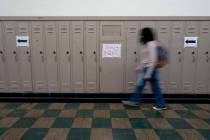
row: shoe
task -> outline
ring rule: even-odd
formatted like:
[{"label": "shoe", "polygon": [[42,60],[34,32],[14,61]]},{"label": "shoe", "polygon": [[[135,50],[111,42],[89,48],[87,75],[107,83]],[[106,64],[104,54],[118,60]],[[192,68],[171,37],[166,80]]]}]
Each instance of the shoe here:
[{"label": "shoe", "polygon": [[164,106],[164,107],[153,106],[153,109],[158,111],[165,110],[168,108]]},{"label": "shoe", "polygon": [[121,102],[125,105],[136,107],[139,106],[139,103],[131,101],[125,100]]}]

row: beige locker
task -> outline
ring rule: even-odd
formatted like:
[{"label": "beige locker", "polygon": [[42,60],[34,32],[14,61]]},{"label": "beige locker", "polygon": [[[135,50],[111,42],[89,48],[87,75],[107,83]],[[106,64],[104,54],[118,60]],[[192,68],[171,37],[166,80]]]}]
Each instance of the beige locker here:
[{"label": "beige locker", "polygon": [[207,93],[208,91],[208,87],[209,79],[210,77],[207,75],[210,75],[210,61],[209,57],[210,47],[210,22],[206,21],[203,21],[202,23],[201,21],[200,28],[199,44],[198,51],[197,61],[196,78],[195,84],[196,90],[195,88],[195,93]]},{"label": "beige locker", "polygon": [[169,79],[168,92],[171,93],[182,93],[182,71],[183,53],[183,49],[184,43],[183,45],[184,39],[184,22],[180,21],[177,21],[172,23],[171,32],[171,41],[169,58],[170,62],[169,69]]},{"label": "beige locker", "polygon": [[[183,89],[182,93],[194,93],[195,87],[195,80],[196,72],[197,54],[197,48],[193,48],[192,47],[188,48],[184,48],[184,52],[183,57],[184,55],[183,66],[183,72],[182,77],[183,75],[183,81],[182,83]],[[195,21],[187,21],[185,27],[185,36],[190,37],[190,36],[194,37],[198,37],[199,31],[198,26],[199,22]],[[200,47],[199,45],[198,48]]]},{"label": "beige locker", "polygon": [[1,21],[0,23],[0,92],[8,92],[7,77],[6,61],[5,51],[5,47],[3,41],[4,40],[3,37],[3,27]]},{"label": "beige locker", "polygon": [[[24,92],[32,92],[32,86],[31,69],[31,52],[30,47],[31,49],[30,43],[29,46],[22,47],[18,47],[19,60],[21,83],[21,91]],[[17,36],[29,36],[29,42],[30,40],[30,33],[29,26],[30,28],[29,22],[17,22]]]},{"label": "beige locker", "polygon": [[[144,21],[140,22],[140,29],[142,29],[146,27],[152,28],[155,29],[155,26],[156,22],[154,21]],[[152,93],[151,86],[149,83],[147,83],[143,92],[146,93],[150,93],[151,94]],[[139,50],[141,55],[141,49],[144,47],[142,46],[144,45],[140,44],[140,50]],[[141,56],[140,54],[140,60],[142,60],[142,54]],[[156,33],[156,30],[155,31]]]},{"label": "beige locker", "polygon": [[60,66],[60,80],[61,92],[65,93],[68,92],[72,92],[71,85],[71,58],[72,52],[70,46],[70,22],[68,22],[62,21],[64,22],[59,22],[59,48],[60,56],[59,60]]},{"label": "beige locker", "polygon": [[19,57],[18,50],[16,46],[16,25],[14,21],[5,21],[4,24],[4,31],[6,54],[6,59],[8,74],[7,72],[8,76],[9,92],[19,92],[21,91],[20,82],[19,61]]},{"label": "beige locker", "polygon": [[126,91],[127,93],[131,93],[134,92],[137,79],[138,74],[135,72],[135,68],[138,66],[139,62],[139,51],[138,51],[140,47],[139,40],[139,29],[138,22],[136,21],[128,21],[127,24],[127,42],[126,59]]},{"label": "beige locker", "polygon": [[98,30],[97,26],[97,22],[93,21],[87,21],[85,24],[85,50],[86,54],[85,59],[85,69],[86,73],[85,74],[86,88],[86,92],[89,93],[97,93],[98,91],[98,81],[97,77],[98,73],[97,64],[98,57],[97,42],[98,37],[97,36]]},{"label": "beige locker", "polygon": [[84,28],[83,21],[72,21],[71,29],[72,33],[72,53],[73,57],[72,68],[72,76],[73,86],[74,92],[79,93],[83,93],[85,91],[84,84],[84,47],[83,49],[84,43],[83,45],[84,37]]},{"label": "beige locker", "polygon": [[35,22],[33,21],[31,26],[32,30],[31,35],[31,40],[32,62],[32,68],[33,86],[33,92],[38,93],[42,93],[47,92],[46,76],[45,61],[45,56],[44,43],[44,39],[43,22]]},{"label": "beige locker", "polygon": [[[125,66],[124,59],[126,47],[124,41],[125,40],[124,33],[124,26],[123,22],[113,22],[109,21],[105,22],[106,21],[102,22],[101,21],[100,30],[100,92],[105,93],[120,93],[124,92],[124,72]],[[120,57],[103,57],[103,52],[102,52],[104,44],[120,44],[121,46]],[[109,49],[110,51],[113,49]]]},{"label": "beige locker", "polygon": [[[170,30],[171,22],[167,21],[159,21],[161,22],[157,22],[156,29],[157,29],[158,39],[168,50],[170,54],[170,43],[171,35]],[[169,65],[171,64],[167,65],[163,68],[159,69],[160,71],[160,85],[162,89],[163,94],[164,93],[168,93],[168,89],[169,73]]]},{"label": "beige locker", "polygon": [[46,56],[46,67],[47,75],[48,91],[49,93],[58,92],[59,92],[58,69],[58,58],[57,41],[57,27],[56,22],[50,21],[52,22],[49,21],[45,22],[45,38]]}]

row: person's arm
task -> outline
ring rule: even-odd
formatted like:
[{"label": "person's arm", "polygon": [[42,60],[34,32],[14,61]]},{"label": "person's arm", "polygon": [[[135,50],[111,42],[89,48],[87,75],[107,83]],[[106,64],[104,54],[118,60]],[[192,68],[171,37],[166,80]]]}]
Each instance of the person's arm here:
[{"label": "person's arm", "polygon": [[150,64],[148,68],[147,73],[145,75],[145,79],[150,79],[152,75],[152,73],[156,66],[157,62],[157,50],[156,45],[157,44],[153,43],[148,45],[151,45],[147,47],[150,47],[148,48],[150,53]]}]

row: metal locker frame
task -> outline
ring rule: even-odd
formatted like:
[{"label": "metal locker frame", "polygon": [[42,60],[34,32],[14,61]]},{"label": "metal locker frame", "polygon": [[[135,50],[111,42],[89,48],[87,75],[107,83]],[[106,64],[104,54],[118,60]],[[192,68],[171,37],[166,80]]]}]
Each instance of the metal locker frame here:
[{"label": "metal locker frame", "polygon": [[[182,91],[183,93],[187,93],[189,94],[194,93],[195,89],[195,76],[197,60],[197,48],[184,48],[183,63],[182,85],[183,89]],[[185,36],[198,36],[199,32],[199,21],[189,21],[185,22]],[[199,46],[198,47],[199,49]]]},{"label": "metal locker frame", "polygon": [[[166,47],[170,55],[170,47],[171,35],[170,31],[171,27],[171,22],[169,21],[160,21],[156,22],[156,31],[158,36],[158,40]],[[167,65],[163,68],[159,69],[160,73],[159,78],[160,76],[160,85],[162,89],[163,94],[164,93],[168,93],[168,89],[169,77],[169,65],[171,64]],[[163,34],[163,39],[162,37]]]},{"label": "metal locker frame", "polygon": [[126,88],[125,92],[129,93],[133,93],[135,89],[136,84],[138,75],[135,71],[135,69],[139,64],[139,49],[140,45],[139,40],[139,22],[137,21],[128,21],[126,27],[127,30],[126,31],[127,36],[126,40],[127,44],[126,56],[126,83],[125,88]]},{"label": "metal locker frame", "polygon": [[58,63],[59,51],[57,45],[58,47],[57,28],[57,23],[54,21],[48,21],[44,23],[45,31],[45,37],[46,61],[47,80],[48,86],[48,91],[49,93],[58,92],[60,91],[59,82],[59,78],[58,76],[59,72],[58,67],[59,67]]},{"label": "metal locker frame", "polygon": [[18,50],[16,46],[16,22],[12,21],[5,21],[3,22],[4,26],[5,46],[7,46],[6,49],[6,59],[8,74],[8,84],[9,92],[13,92],[18,93],[21,91],[20,76],[19,58]]},{"label": "metal locker frame", "polygon": [[168,92],[177,94],[176,93],[180,94],[182,91],[182,70],[183,52],[184,47],[183,49],[184,43],[183,45],[184,39],[184,32],[185,34],[184,26],[184,22],[182,21],[174,21],[176,22],[172,23],[171,32],[172,32],[171,36],[170,55],[169,53],[170,58],[169,73],[169,79]]},{"label": "metal locker frame", "polygon": [[67,21],[61,21],[59,22],[58,23],[58,30],[59,34],[58,37],[59,46],[58,44],[59,52],[59,66],[60,80],[60,84],[61,92],[63,93],[67,93],[72,92],[71,77],[71,64],[72,60],[71,59],[72,55],[72,51],[70,43],[71,43],[70,30],[70,25],[71,23]]},{"label": "metal locker frame", "polygon": [[208,88],[209,78],[207,75],[210,75],[210,60],[209,56],[210,50],[210,22],[208,21],[201,21],[199,33],[199,40],[198,55],[196,71],[195,86],[195,92],[199,94],[207,93],[208,92]]},{"label": "metal locker frame", "polygon": [[82,21],[72,21],[71,28],[71,32],[72,44],[71,42],[72,48],[72,53],[73,51],[72,60],[72,76],[73,92],[79,93],[83,93],[85,91],[84,76],[84,54],[85,56],[84,47],[84,22]]},{"label": "metal locker frame", "polygon": [[[100,24],[100,92],[103,93],[123,93],[125,90],[125,61],[126,45],[124,31],[124,22],[120,21],[115,22],[113,21],[101,21]],[[104,66],[104,58],[102,58],[102,48],[104,43],[110,44],[121,44],[121,58],[108,58],[112,60],[110,61],[109,62],[109,67]],[[106,30],[110,31],[111,33],[112,34],[107,34]],[[117,67],[116,62],[121,66],[119,67]],[[111,68],[113,65],[115,69]],[[107,26],[105,29],[103,28],[106,26]],[[113,30],[112,27],[115,27]],[[120,59],[121,60],[116,60],[116,59]],[[115,79],[120,78],[117,80]],[[106,71],[106,72],[103,71],[107,70]],[[116,76],[115,78],[113,77]]]},{"label": "metal locker frame", "polygon": [[4,42],[3,29],[2,22],[0,22],[0,92],[8,92],[8,88],[7,75],[6,61],[5,50]]},{"label": "metal locker frame", "polygon": [[[32,82],[31,63],[31,44],[30,42],[28,47],[18,47],[19,60],[21,83],[21,91],[24,92],[31,92],[33,91],[32,86]],[[31,37],[30,28],[30,22],[17,21],[16,23],[17,25],[17,36],[29,36],[29,43],[30,41],[30,35]]]},{"label": "metal locker frame", "polygon": [[37,21],[32,23],[31,24],[31,43],[32,65],[32,69],[33,87],[33,92],[36,93],[42,93],[47,92],[47,88],[46,73],[46,55],[45,57],[46,52],[44,48],[45,48],[44,43],[44,29],[43,22]]},{"label": "metal locker frame", "polygon": [[98,91],[99,82],[98,81],[98,38],[98,23],[95,21],[86,21],[85,24],[84,44],[85,58],[85,81],[86,92],[89,93],[97,93]]}]

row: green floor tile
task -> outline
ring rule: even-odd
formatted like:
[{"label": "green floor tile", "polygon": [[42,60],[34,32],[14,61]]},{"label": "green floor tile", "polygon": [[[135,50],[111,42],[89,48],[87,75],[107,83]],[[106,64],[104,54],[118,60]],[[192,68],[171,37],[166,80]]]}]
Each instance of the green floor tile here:
[{"label": "green floor tile", "polygon": [[180,129],[190,129],[193,127],[191,125],[187,123],[184,119],[173,118],[171,119],[167,119],[170,124],[171,124],[173,128]]},{"label": "green floor tile", "polygon": [[91,129],[87,128],[72,128],[69,133],[67,137],[67,140],[90,140],[90,134],[91,136],[90,132],[91,134]]},{"label": "green floor tile", "polygon": [[127,110],[140,110],[140,107],[138,106],[134,107],[136,106],[132,106],[124,105],[124,108]]},{"label": "green floor tile", "polygon": [[210,126],[210,119],[204,119],[204,121],[206,121]]},{"label": "green floor tile", "polygon": [[148,118],[163,118],[162,114],[158,111],[143,111],[145,116]]},{"label": "green floor tile", "polygon": [[0,128],[0,137],[5,131],[6,133],[7,128]]},{"label": "green floor tile", "polygon": [[16,122],[12,127],[17,128],[27,128],[31,127],[36,120],[35,118],[22,118]]},{"label": "green floor tile", "polygon": [[208,129],[209,130],[205,129],[200,129],[198,130],[197,130],[200,134],[208,140],[210,140],[210,130]]},{"label": "green floor tile", "polygon": [[134,128],[152,128],[152,127],[148,121],[147,119],[143,118],[132,118],[134,119],[130,119],[130,121],[133,129]]},{"label": "green floor tile", "polygon": [[93,112],[95,111],[91,110],[79,110],[77,113],[77,117],[93,117]]},{"label": "green floor tile", "polygon": [[110,108],[108,103],[96,103],[95,105],[95,109],[98,110],[109,110]]},{"label": "green floor tile", "polygon": [[6,105],[5,104],[4,109],[16,109],[17,108],[22,104],[18,103],[10,103]]},{"label": "green floor tile", "polygon": [[73,119],[71,118],[57,118],[54,122],[52,126],[52,128],[70,128],[72,125]]},{"label": "green floor tile", "polygon": [[45,117],[57,117],[61,111],[62,110],[46,110],[43,114],[42,116]]},{"label": "green floor tile", "polygon": [[131,129],[113,129],[112,133],[113,135],[113,140],[136,140],[136,137],[134,131]]},{"label": "green floor tile", "polygon": [[48,108],[50,105],[50,103],[39,103],[32,108],[34,109],[48,109]]},{"label": "green floor tile", "polygon": [[47,128],[32,128],[30,129],[22,136],[21,140],[42,140],[46,134],[47,134],[48,130]]},{"label": "green floor tile", "polygon": [[79,109],[80,104],[78,103],[67,103],[64,107],[64,109]]},{"label": "green floor tile", "polygon": [[155,131],[158,136],[159,136],[161,140],[183,140],[181,136],[175,131],[177,130],[171,129],[156,129]]},{"label": "green floor tile", "polygon": [[128,116],[126,110],[111,110],[110,112],[110,116],[113,118],[127,118]]},{"label": "green floor tile", "polygon": [[92,128],[111,128],[112,127],[111,122],[111,120],[110,119],[100,118],[94,118],[92,122]]},{"label": "green floor tile", "polygon": [[185,107],[190,110],[201,110],[201,108],[195,104],[184,104]]},{"label": "green floor tile", "polygon": [[10,117],[22,117],[28,112],[26,110],[18,109],[20,110],[15,110],[8,114],[7,116]]},{"label": "green floor tile", "polygon": [[176,110],[177,113],[183,118],[199,118],[191,112],[186,110],[187,111],[183,110]]}]

